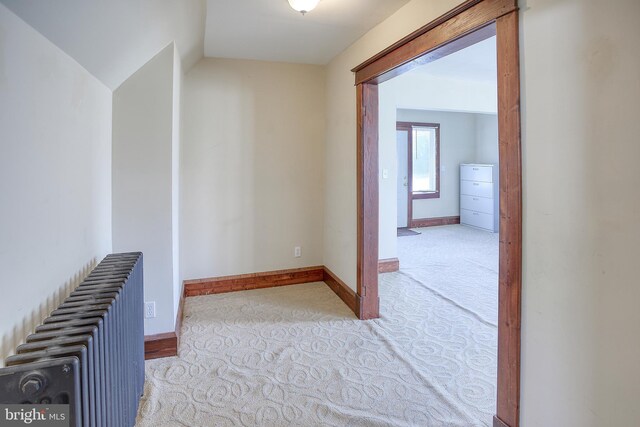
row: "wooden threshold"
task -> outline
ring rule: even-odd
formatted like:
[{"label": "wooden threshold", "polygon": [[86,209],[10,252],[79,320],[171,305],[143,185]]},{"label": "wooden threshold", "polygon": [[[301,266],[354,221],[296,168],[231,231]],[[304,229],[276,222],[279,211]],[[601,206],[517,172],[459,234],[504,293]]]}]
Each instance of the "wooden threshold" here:
[{"label": "wooden threshold", "polygon": [[460,216],[451,216],[447,217],[427,218],[413,219],[412,218],[410,228],[416,228],[437,226],[457,224],[460,224]]},{"label": "wooden threshold", "polygon": [[386,259],[382,259],[378,261],[378,273],[383,273],[394,272],[399,271],[399,267],[400,263],[398,258],[390,258]]}]

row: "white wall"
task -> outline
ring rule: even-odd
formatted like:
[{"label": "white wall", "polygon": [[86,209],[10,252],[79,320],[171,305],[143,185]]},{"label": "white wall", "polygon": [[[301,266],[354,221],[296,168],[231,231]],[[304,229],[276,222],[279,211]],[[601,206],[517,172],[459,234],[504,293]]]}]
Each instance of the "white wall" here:
[{"label": "white wall", "polygon": [[[398,214],[397,205],[397,179],[398,169],[396,127],[397,116],[396,101],[396,92],[387,84],[380,84],[379,89],[379,130],[379,140],[378,144],[379,154],[379,223],[379,259],[388,259],[397,257],[397,218]],[[383,172],[387,170],[387,179],[383,177]]]},{"label": "white wall", "polygon": [[476,163],[492,164],[499,165],[498,129],[497,114],[476,114],[476,135],[475,139],[476,143]]},{"label": "white wall", "polygon": [[385,87],[396,96],[395,100],[396,108],[479,113],[495,114],[497,110],[497,87],[495,81],[483,81],[471,79],[450,78],[412,72],[398,76],[381,84],[380,87]]},{"label": "white wall", "polygon": [[[323,190],[325,115],[325,74],[324,67],[317,66],[237,60],[203,59],[187,74],[184,89],[181,194],[181,274],[184,279],[198,278],[318,265],[322,264]],[[302,247],[302,258],[293,258],[295,245]]]},{"label": "white wall", "polygon": [[145,335],[174,331],[176,315],[175,289],[179,285],[174,267],[174,212],[175,199],[173,178],[176,171],[173,154],[177,149],[174,145],[174,45],[170,44],[122,84],[113,94],[113,248],[114,252],[139,251],[144,252],[144,285],[145,301],[155,301],[157,318],[145,319]]},{"label": "white wall", "polygon": [[3,276],[0,286],[0,363],[67,294],[111,248],[111,92],[71,58],[0,4],[0,270]]},{"label": "white wall", "polygon": [[462,2],[458,0],[445,0],[436,2],[425,0],[413,0],[377,26],[331,61],[327,67],[327,81],[325,165],[326,164],[324,202],[326,209],[324,219],[324,264],[353,289],[356,289],[356,257],[357,251],[356,226],[356,118],[354,76],[350,70],[357,65],[426,23],[439,16]]},{"label": "white wall", "polygon": [[111,0],[107,1],[65,0],[46,1],[36,0],[0,0],[4,4],[81,64],[91,73],[113,90],[169,43],[175,42],[181,55],[184,69],[188,69],[204,55],[204,28],[206,13],[205,0]]},{"label": "white wall", "polygon": [[640,425],[640,311],[638,307],[640,296],[638,258],[640,243],[640,170],[638,166],[640,125],[640,56],[637,51],[640,40],[640,2],[633,0],[608,1],[602,0],[521,0],[521,46],[523,129],[524,247],[522,398],[522,427],[555,425],[592,427]]}]

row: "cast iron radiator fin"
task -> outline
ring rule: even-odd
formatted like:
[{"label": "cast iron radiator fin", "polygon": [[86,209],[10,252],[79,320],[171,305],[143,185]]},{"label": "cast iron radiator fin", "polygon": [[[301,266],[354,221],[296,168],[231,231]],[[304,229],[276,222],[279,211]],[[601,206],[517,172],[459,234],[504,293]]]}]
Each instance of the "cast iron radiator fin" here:
[{"label": "cast iron radiator fin", "polygon": [[127,427],[134,426],[140,397],[144,386],[143,263],[142,252],[108,255],[43,323],[17,348],[15,354],[5,360],[5,368],[0,368],[0,404],[70,404],[70,426]]}]

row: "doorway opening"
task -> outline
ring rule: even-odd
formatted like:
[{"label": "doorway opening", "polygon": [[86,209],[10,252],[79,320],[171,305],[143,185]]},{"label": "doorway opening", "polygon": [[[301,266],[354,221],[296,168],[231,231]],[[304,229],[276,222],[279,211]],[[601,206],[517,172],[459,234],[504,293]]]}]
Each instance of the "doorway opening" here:
[{"label": "doorway opening", "polygon": [[401,40],[355,68],[356,98],[358,115],[357,134],[357,197],[358,207],[357,224],[358,240],[357,273],[358,313],[360,318],[369,319],[379,317],[378,272],[379,183],[378,178],[378,84],[423,64],[445,56],[495,35],[496,39],[498,80],[499,184],[500,199],[499,214],[500,241],[499,246],[497,393],[494,426],[519,426],[520,376],[520,341],[522,246],[522,186],[521,182],[519,44],[517,2],[513,0],[468,0],[456,8]]},{"label": "doorway opening", "polygon": [[[496,60],[495,36],[446,56],[379,84],[379,167],[382,172],[379,181],[379,254],[382,259],[398,258],[399,272],[379,276],[380,315],[398,315],[407,331],[395,331],[398,338],[418,330],[411,344],[415,347],[424,339],[435,352],[417,352],[405,347],[406,359],[431,382],[447,384],[441,399],[468,415],[465,425],[492,426],[496,397],[498,268],[498,152]],[[433,370],[432,363],[447,365],[447,376],[442,378]],[[471,384],[475,393],[466,393]]]}]

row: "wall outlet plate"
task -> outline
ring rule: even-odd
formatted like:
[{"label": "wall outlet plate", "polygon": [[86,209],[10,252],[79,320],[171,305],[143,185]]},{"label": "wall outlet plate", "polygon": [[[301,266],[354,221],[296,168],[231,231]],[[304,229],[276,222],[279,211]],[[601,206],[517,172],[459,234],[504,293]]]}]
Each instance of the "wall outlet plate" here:
[{"label": "wall outlet plate", "polygon": [[301,257],[301,248],[300,246],[296,246],[295,248],[294,246],[294,257]]},{"label": "wall outlet plate", "polygon": [[153,302],[145,302],[145,318],[155,318],[156,316],[156,310],[155,301],[151,301]]}]

